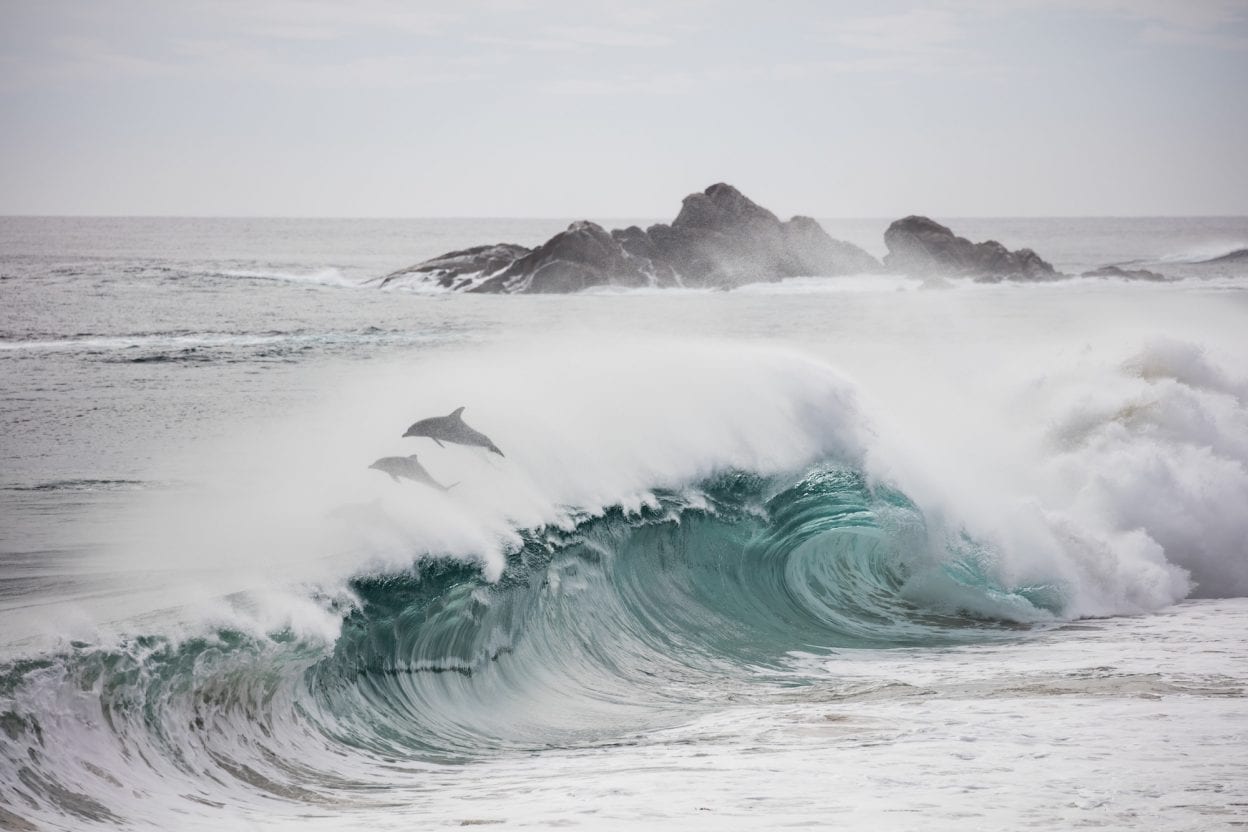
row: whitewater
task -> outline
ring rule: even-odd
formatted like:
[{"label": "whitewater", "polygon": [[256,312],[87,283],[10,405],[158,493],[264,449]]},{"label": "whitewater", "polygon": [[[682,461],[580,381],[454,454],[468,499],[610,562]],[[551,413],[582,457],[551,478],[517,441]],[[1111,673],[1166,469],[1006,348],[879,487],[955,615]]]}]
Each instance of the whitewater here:
[{"label": "whitewater", "polygon": [[[1066,271],[1138,262],[1180,278],[1166,284],[1087,279],[1021,286],[871,275],[797,279],[728,291],[638,290],[563,296],[475,296],[376,289],[369,281],[398,267],[487,238],[536,243],[567,223],[560,220],[190,220],[0,218],[0,829],[372,829],[521,827],[757,829],[798,826],[894,829],[1063,828],[1235,829],[1248,819],[1248,271],[1201,265],[1248,241],[1247,219],[962,220],[969,237],[1032,247]],[[412,421],[461,408],[507,455],[401,437]],[[412,454],[452,491],[444,493],[367,470],[377,457]],[[831,234],[877,249],[882,220],[829,221]]]}]

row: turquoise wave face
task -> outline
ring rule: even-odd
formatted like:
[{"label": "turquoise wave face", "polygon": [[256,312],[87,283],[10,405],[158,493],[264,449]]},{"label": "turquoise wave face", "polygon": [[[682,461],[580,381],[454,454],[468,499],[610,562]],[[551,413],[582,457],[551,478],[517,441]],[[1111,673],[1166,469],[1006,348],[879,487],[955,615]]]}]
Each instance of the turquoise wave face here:
[{"label": "turquoise wave face", "polygon": [[[962,538],[934,552],[921,513],[902,493],[869,485],[859,472],[842,468],[822,468],[785,482],[738,472],[721,475],[690,492],[659,494],[655,503],[634,514],[617,509],[580,520],[572,530],[546,529],[528,534],[497,583],[486,583],[475,569],[460,562],[431,561],[414,574],[361,578],[353,584],[362,606],[348,616],[333,655],[308,670],[308,684],[321,712],[335,714],[334,736],[382,752],[468,757],[483,751],[579,741],[672,720],[716,701],[725,689],[746,696],[753,685],[784,678],[786,684],[803,683],[789,674],[793,654],[868,647],[933,646],[1009,636],[1016,625],[970,616],[958,608],[958,596],[982,596],[995,608],[1040,609],[1061,602],[1055,588],[1004,589],[991,579],[992,553]],[[918,580],[948,586],[949,602],[937,609],[908,600],[907,586]]]},{"label": "turquoise wave face", "polygon": [[[0,757],[0,794],[12,789],[62,812],[109,820],[114,810],[76,784],[99,781],[89,765],[115,772],[140,764],[200,784],[200,771],[287,799],[318,800],[335,791],[345,759],[358,762],[363,783],[376,775],[380,761],[466,761],[509,751],[602,743],[687,719],[696,714],[808,683],[793,655],[861,648],[936,646],[1015,636],[1018,625],[960,613],[957,598],[972,595],[1031,609],[1060,608],[1060,593],[1053,587],[1004,588],[992,582],[991,553],[965,539],[935,546],[919,511],[902,493],[869,484],[857,471],[828,466],[784,480],[730,472],[686,491],[661,493],[638,513],[617,509],[581,518],[570,527],[530,531],[495,583],[464,561],[424,560],[408,573],[359,577],[352,583],[359,604],[345,611],[341,635],[330,649],[280,634],[261,640],[230,632],[178,643],[159,637],[140,638],[112,651],[81,645],[67,653],[0,669],[0,725],[10,738]],[[64,756],[55,733],[108,733],[121,756],[92,763]],[[909,599],[915,581],[949,587],[950,604],[923,606]]]}]

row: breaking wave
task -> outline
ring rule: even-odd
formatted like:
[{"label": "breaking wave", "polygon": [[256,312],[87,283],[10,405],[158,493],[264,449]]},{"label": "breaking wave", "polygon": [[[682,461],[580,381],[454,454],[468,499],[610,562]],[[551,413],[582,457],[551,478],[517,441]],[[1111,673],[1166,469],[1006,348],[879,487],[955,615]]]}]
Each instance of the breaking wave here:
[{"label": "breaking wave", "polygon": [[[796,354],[753,347],[673,342],[578,353],[562,346],[447,359],[360,383],[301,431],[257,435],[214,459],[249,459],[251,477],[203,463],[203,477],[231,484],[226,497],[208,489],[155,500],[141,524],[143,543],[164,566],[215,564],[221,584],[195,571],[195,582],[226,600],[200,624],[62,645],[0,666],[0,822],[75,828],[89,822],[160,826],[227,806],[238,812],[350,808],[382,800],[388,782],[430,776],[430,766],[555,747],[593,746],[802,683],[795,656],[856,648],[919,647],[1024,637],[1028,628],[1063,619],[1155,609],[1190,594],[1248,594],[1248,386],[1194,344],[1156,341],[1119,360],[1078,364],[1029,384],[1019,404],[1035,416],[1013,453],[996,459],[1032,476],[1026,499],[915,464],[887,434],[889,420],[833,369]],[[371,476],[360,462],[397,444],[406,414],[447,410],[472,400],[466,417],[508,452],[499,464],[463,448],[419,450],[434,474],[464,482],[452,496]],[[564,384],[558,393],[534,384],[534,369],[556,366]],[[150,568],[138,540],[116,569]]]},{"label": "breaking wave", "polygon": [[[952,643],[1008,634],[1002,623],[918,604],[907,598],[907,583],[934,567],[952,584],[1045,617],[1062,602],[1058,587],[998,587],[975,558],[960,555],[942,567],[926,561],[922,515],[900,492],[872,487],[852,468],[820,467],[795,480],[730,471],[679,493],[659,492],[636,512],[614,507],[571,525],[525,531],[496,580],[488,580],[479,565],[452,558],[421,559],[409,570],[355,576],[345,596],[316,599],[325,611],[341,616],[341,633],[332,642],[299,636],[289,627],[264,636],[228,628],[185,639],[156,636],[126,639],[108,648],[84,645],[6,667],[2,688],[4,803],[68,825],[85,820],[143,822],[146,779],[209,801],[224,799],[204,786],[218,783],[234,803],[237,791],[304,804],[327,804],[385,777],[385,758],[427,763],[469,760],[511,751],[593,744],[632,730],[660,727],[721,703],[726,690],[745,691],[783,668],[790,653],[849,647]],[[353,759],[351,776],[341,774],[344,754]]]}]

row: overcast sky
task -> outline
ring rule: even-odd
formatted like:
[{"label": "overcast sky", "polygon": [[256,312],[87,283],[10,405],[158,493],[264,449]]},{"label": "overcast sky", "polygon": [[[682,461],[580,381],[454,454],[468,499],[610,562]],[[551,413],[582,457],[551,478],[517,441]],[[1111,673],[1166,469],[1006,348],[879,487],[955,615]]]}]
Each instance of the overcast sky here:
[{"label": "overcast sky", "polygon": [[891,217],[913,212],[942,216],[1248,214],[1248,0],[950,0],[935,2],[667,0],[663,2],[506,0],[423,2],[296,0],[0,0],[0,214],[671,217],[683,195],[722,179],[784,215]]}]

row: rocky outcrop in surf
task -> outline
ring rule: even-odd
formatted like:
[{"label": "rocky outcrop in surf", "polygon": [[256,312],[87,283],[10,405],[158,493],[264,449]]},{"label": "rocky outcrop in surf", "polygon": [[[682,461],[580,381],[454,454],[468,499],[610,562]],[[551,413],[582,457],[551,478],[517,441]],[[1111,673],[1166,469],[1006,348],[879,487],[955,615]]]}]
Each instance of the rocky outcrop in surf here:
[{"label": "rocky outcrop in surf", "polygon": [[856,245],[833,238],[812,218],[798,215],[783,225],[786,243],[813,275],[861,274],[882,271],[881,264],[872,256]]},{"label": "rocky outcrop in surf", "polygon": [[481,292],[568,293],[598,286],[644,287],[656,282],[656,267],[649,258],[632,254],[624,248],[615,236],[596,223],[580,220],[541,245],[517,259],[472,290]]},{"label": "rocky outcrop in surf", "polygon": [[948,228],[926,217],[912,215],[892,223],[886,231],[884,238],[888,251],[883,264],[890,269],[914,276],[964,276],[984,281],[1015,280],[1041,281],[1064,277],[1031,249],[1010,250],[995,240],[977,243],[956,235]]},{"label": "rocky outcrop in surf", "polygon": [[529,252],[528,248],[520,245],[501,243],[494,245],[483,245],[448,253],[391,274],[382,281],[383,285],[392,282],[403,282],[410,277],[447,289],[463,289],[469,287],[476,276],[498,272]]},{"label": "rocky outcrop in surf", "polygon": [[478,247],[449,253],[388,275],[380,285],[429,285],[460,291],[491,293],[567,293],[600,286],[729,288],[753,282],[769,282],[797,276],[831,276],[880,271],[880,263],[862,248],[831,238],[813,218],[798,216],[784,222],[730,185],[720,183],[685,198],[673,223],[609,230],[589,221],[576,222],[535,249],[506,244]]},{"label": "rocky outcrop in surf", "polygon": [[[1075,276],[1060,272],[1030,248],[1011,250],[995,240],[973,242],[928,217],[913,215],[893,222],[883,235],[887,253],[882,263],[857,245],[832,238],[813,218],[799,215],[784,221],[728,184],[719,183],[686,197],[673,222],[608,230],[593,221],[577,221],[536,248],[504,243],[453,251],[387,275],[377,281],[381,285],[481,293],[570,293],[598,287],[642,288],[649,287],[728,288],[801,276],[829,277],[885,271],[920,278],[967,278],[982,282],[1059,280]],[[1172,279],[1154,271],[1110,265],[1084,272],[1079,276],[1149,281]],[[1225,264],[1248,261],[1247,248],[1201,262]]]}]

